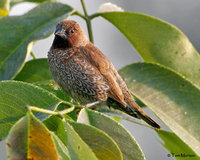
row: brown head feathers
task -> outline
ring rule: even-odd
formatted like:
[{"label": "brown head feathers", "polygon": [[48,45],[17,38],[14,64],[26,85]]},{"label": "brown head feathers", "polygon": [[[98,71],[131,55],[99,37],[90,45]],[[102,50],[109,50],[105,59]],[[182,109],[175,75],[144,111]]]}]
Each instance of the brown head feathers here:
[{"label": "brown head feathers", "polygon": [[53,43],[52,48],[56,49],[57,48],[64,49],[68,48],[84,46],[89,42],[84,32],[78,23],[72,20],[64,20],[57,24],[56,29],[54,35],[55,33],[55,38]]}]

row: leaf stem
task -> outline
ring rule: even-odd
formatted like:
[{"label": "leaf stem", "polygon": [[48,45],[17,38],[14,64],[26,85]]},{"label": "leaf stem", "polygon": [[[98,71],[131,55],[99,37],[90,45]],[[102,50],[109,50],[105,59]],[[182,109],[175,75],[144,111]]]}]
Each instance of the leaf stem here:
[{"label": "leaf stem", "polygon": [[58,115],[58,113],[57,112],[45,109],[32,106],[28,106],[29,110],[43,113],[54,115]]},{"label": "leaf stem", "polygon": [[93,35],[92,31],[91,20],[88,15],[87,10],[85,5],[84,0],[80,0],[81,2],[85,17],[84,20],[85,18],[88,30],[89,38],[92,43],[94,43]]},{"label": "leaf stem", "polygon": [[40,108],[33,106],[28,106],[28,110],[30,111],[34,111],[43,113],[53,115],[58,115],[62,117],[63,117],[63,115],[70,112],[74,110],[76,108],[73,106],[71,107],[61,111],[56,111],[58,112],[49,110],[41,108]]},{"label": "leaf stem", "polygon": [[32,51],[30,54],[35,61],[36,57]]},{"label": "leaf stem", "polygon": [[99,13],[95,13],[87,17],[90,19],[91,20],[101,15]]},{"label": "leaf stem", "polygon": [[86,21],[87,19],[84,15],[77,11],[76,11],[71,15],[78,15],[79,16]]}]

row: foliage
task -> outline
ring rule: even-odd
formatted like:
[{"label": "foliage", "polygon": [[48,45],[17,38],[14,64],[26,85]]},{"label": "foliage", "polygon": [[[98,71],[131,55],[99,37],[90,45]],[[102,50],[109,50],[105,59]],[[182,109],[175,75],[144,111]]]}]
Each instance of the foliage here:
[{"label": "foliage", "polygon": [[[121,75],[122,75],[127,83],[130,90],[150,108],[151,108],[153,112],[157,114],[167,126],[192,148],[196,148],[196,146],[200,146],[200,136],[199,134],[200,130],[198,118],[199,120],[200,109],[199,105],[200,101],[200,92],[198,88],[197,88],[188,81],[184,79],[179,75],[168,69],[155,64],[147,63],[138,63],[127,66],[120,70]],[[183,100],[182,97],[186,97]],[[197,153],[199,150],[197,147]]]},{"label": "foliage", "polygon": [[47,4],[42,4],[30,11],[26,14],[22,16],[12,16],[4,17],[0,19],[0,30],[3,31],[0,35],[0,54],[1,52],[0,58],[1,62],[0,63],[0,80],[12,79],[22,68],[27,55],[30,53],[33,43],[33,41],[44,38],[48,36],[53,32],[55,24],[56,23],[71,13],[73,9],[69,6],[58,3],[45,3]]},{"label": "foliage", "polygon": [[[138,51],[145,61],[141,63],[136,63],[123,67],[119,72],[124,79],[133,95],[150,108],[171,130],[171,132],[163,130],[155,130],[162,140],[163,145],[170,153],[179,154],[183,153],[193,159],[200,159],[200,138],[199,134],[200,130],[199,124],[200,120],[200,89],[200,58],[199,54],[188,39],[182,32],[172,25],[150,16],[131,12],[107,12],[88,15],[85,5],[83,0],[80,0],[84,10],[84,15],[71,7],[65,4],[54,2],[56,0],[42,0],[38,1],[32,0],[3,0],[0,4],[0,16],[5,16],[0,19],[0,80],[5,80],[0,82],[0,139],[6,138],[8,159],[13,159],[17,157],[19,159],[41,159],[45,156],[52,160],[59,159],[77,159],[84,160],[107,159],[112,160],[141,159],[145,159],[144,153],[132,135],[119,123],[122,118],[141,125],[145,125],[122,112],[106,108],[101,108],[96,111],[84,108],[77,102],[72,103],[72,99],[64,93],[54,81],[50,72],[46,58],[40,59],[35,59],[32,47],[35,41],[45,38],[52,34],[57,23],[62,19],[76,14],[86,20],[91,42],[93,38],[91,27],[91,20],[100,16],[111,23],[121,31]],[[37,6],[27,13],[21,16],[7,16],[9,7],[21,2],[36,2]],[[25,62],[26,58],[31,53],[33,60]],[[180,159],[183,157],[174,157]]]}]

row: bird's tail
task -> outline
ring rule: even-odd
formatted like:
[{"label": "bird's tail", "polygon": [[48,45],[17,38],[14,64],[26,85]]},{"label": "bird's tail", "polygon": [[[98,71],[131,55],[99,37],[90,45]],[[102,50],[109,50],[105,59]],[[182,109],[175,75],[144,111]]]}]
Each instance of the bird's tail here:
[{"label": "bird's tail", "polygon": [[143,120],[148,124],[155,128],[159,129],[161,128],[159,124],[148,115],[144,112],[141,108],[133,99],[134,98],[130,99],[130,97],[127,102],[127,105],[129,105],[125,108],[129,108],[132,112],[134,112],[137,117],[138,118]]},{"label": "bird's tail", "polygon": [[108,106],[109,106],[113,108],[118,109],[136,118],[144,120],[146,123],[155,128],[159,129],[161,128],[159,124],[143,111],[139,106],[134,100],[129,101],[129,104],[128,102],[126,107],[123,106],[123,105],[116,101],[110,98],[109,97],[107,102]]},{"label": "bird's tail", "polygon": [[145,121],[146,123],[155,128],[159,129],[161,128],[159,124],[148,115],[140,108],[138,108],[140,106],[136,105],[138,106],[137,109],[134,108],[134,110],[131,106],[127,105],[127,107],[124,107],[124,111],[128,114],[139,119],[141,119]]},{"label": "bird's tail", "polygon": [[143,112],[139,111],[135,111],[135,112],[139,119],[140,118],[143,120],[148,124],[153,127],[159,129],[161,128],[159,124],[144,112],[142,111]]}]

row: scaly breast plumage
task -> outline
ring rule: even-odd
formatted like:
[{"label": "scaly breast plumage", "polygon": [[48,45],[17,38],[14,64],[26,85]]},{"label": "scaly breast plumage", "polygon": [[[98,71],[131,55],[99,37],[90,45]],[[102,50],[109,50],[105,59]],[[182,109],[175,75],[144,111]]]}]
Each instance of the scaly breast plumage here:
[{"label": "scaly breast plumage", "polygon": [[[50,68],[54,76],[55,81],[59,84],[64,91],[70,96],[81,103],[87,102],[85,100],[83,101],[84,98],[88,100],[88,102],[94,101],[100,99],[98,98],[103,99],[107,98],[107,90],[109,89],[109,85],[105,82],[103,76],[99,73],[97,73],[93,67],[83,59],[79,57],[75,58],[72,58],[67,61],[67,63],[62,63],[60,59],[59,61],[58,59],[58,55],[57,57],[50,61],[49,59],[50,67]],[[62,57],[63,56],[59,56],[59,59]]]}]

